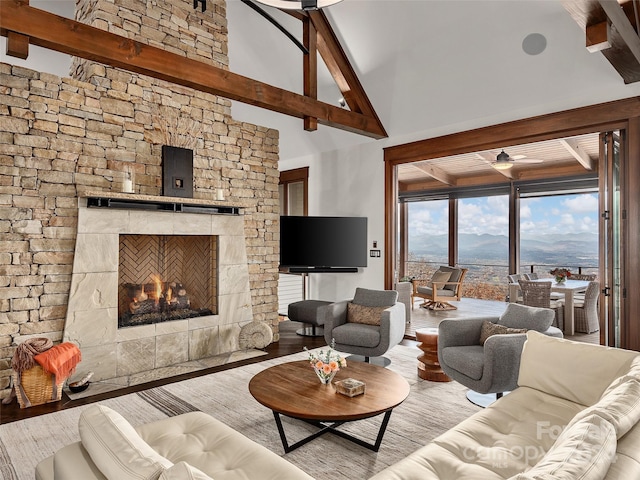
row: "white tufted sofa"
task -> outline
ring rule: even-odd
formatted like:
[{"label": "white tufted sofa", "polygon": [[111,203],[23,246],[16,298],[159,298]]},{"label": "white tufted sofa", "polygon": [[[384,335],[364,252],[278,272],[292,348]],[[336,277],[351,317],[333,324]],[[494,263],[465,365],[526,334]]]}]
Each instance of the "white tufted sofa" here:
[{"label": "white tufted sofa", "polygon": [[181,479],[198,480],[216,479],[235,480],[257,479],[264,480],[314,480],[310,476],[279,456],[203,412],[192,412],[150,423],[135,429],[118,413],[102,405],[95,404],[83,411],[79,423],[81,441],[64,447],[37,465],[35,476],[36,480],[103,480],[107,479],[128,480],[177,480]]},{"label": "white tufted sofa", "polygon": [[571,480],[621,480],[640,479],[640,355],[636,352],[609,348],[550,337],[530,330],[522,352],[517,389],[433,440],[432,442],[374,476],[369,480]]}]

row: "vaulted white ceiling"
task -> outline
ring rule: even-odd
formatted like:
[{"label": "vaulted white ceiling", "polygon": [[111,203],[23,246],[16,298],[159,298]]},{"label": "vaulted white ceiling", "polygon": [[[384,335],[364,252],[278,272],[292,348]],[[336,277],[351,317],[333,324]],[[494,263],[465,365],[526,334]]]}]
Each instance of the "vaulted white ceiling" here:
[{"label": "vaulted white ceiling", "polygon": [[[315,132],[304,132],[301,121],[239,104],[234,106],[234,117],[278,128],[281,132],[281,158],[286,159],[373,141],[385,146],[512,120],[640,94],[640,84],[627,85],[602,55],[586,52],[584,34],[558,0],[345,0],[325,10],[390,138],[386,140],[374,140],[322,126]],[[228,4],[230,64],[232,71],[302,93],[302,54],[288,39],[238,0],[230,0]],[[547,38],[547,49],[541,54],[532,57],[523,51],[522,42],[529,33],[541,33]],[[320,79],[319,96],[321,100],[336,104],[340,96],[327,72]],[[291,31],[300,38],[301,29],[298,22],[279,11],[267,8],[270,13],[292,27]]]}]

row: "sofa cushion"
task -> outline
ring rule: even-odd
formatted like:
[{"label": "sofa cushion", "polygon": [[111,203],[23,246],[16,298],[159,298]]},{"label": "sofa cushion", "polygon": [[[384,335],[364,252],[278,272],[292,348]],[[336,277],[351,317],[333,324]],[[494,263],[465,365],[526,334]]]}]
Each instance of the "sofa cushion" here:
[{"label": "sofa cushion", "polygon": [[[441,288],[436,290],[438,297],[455,297],[455,292],[448,289]],[[433,290],[431,286],[418,286],[417,291],[418,293],[432,297],[433,295]]]},{"label": "sofa cushion", "polygon": [[[639,353],[630,351],[591,344],[574,342],[548,336],[529,329],[522,353],[518,382],[518,386],[527,386],[587,406],[597,403],[605,390],[613,380],[629,371],[630,364]],[[565,348],[564,343],[571,343],[571,348]]]},{"label": "sofa cushion", "polygon": [[79,419],[79,431],[82,444],[89,454],[92,460],[105,477],[110,480],[140,480],[144,479],[157,480],[164,469],[170,467],[174,464],[156,452],[146,443],[129,423],[118,413],[103,405],[95,404],[84,410]]},{"label": "sofa cushion", "polygon": [[616,441],[615,430],[611,424],[597,415],[589,415],[568,427],[562,432],[552,447],[534,467],[523,473],[513,476],[512,480],[600,480],[604,478],[616,454]]},{"label": "sofa cushion", "polygon": [[354,346],[370,348],[377,347],[380,343],[380,328],[375,326],[348,322],[333,329],[332,334],[333,340],[338,344],[350,345]]},{"label": "sofa cushion", "polygon": [[482,325],[480,335],[480,344],[483,345],[490,336],[504,334],[510,334],[525,333],[527,329],[521,329],[511,328],[501,325],[485,320]]},{"label": "sofa cushion", "polygon": [[444,266],[444,265],[439,267],[439,270],[445,272],[450,272],[451,274],[448,280],[450,283],[444,286],[443,289],[448,290],[455,292],[458,287],[456,283],[460,282],[462,275],[462,269],[458,267]]},{"label": "sofa cushion", "polygon": [[436,270],[433,274],[429,282],[430,286],[434,283],[439,283],[438,287],[443,288],[443,283],[444,283],[448,282],[451,276],[452,272],[448,272],[440,270]]},{"label": "sofa cushion", "polygon": [[426,446],[419,449],[374,476],[369,480],[504,480],[534,466],[552,446],[561,432],[561,427],[567,424],[581,409],[577,404],[522,386],[443,433]]},{"label": "sofa cushion", "polygon": [[202,412],[190,412],[142,425],[137,428],[140,435],[154,450],[175,463],[184,461],[217,480],[245,480],[249,479],[270,480],[314,480],[310,476],[284,458],[209,415]]},{"label": "sofa cushion", "polygon": [[183,461],[177,463],[170,468],[166,470],[160,475],[159,480],[213,480],[212,478],[196,468]]},{"label": "sofa cushion", "polygon": [[381,322],[382,312],[391,306],[377,306],[369,307],[371,306],[360,305],[349,302],[347,305],[347,322],[356,323],[379,326]]},{"label": "sofa cushion", "polygon": [[604,395],[599,402],[579,413],[570,423],[568,427],[586,417],[595,414],[606,420],[612,424],[616,432],[618,440],[640,421],[640,381],[632,378]]},{"label": "sofa cushion", "polygon": [[552,324],[555,314],[551,309],[533,307],[514,303],[508,303],[506,309],[496,323],[511,328],[515,328],[531,330],[542,332],[546,331]]},{"label": "sofa cushion", "polygon": [[475,380],[479,380],[482,376],[484,368],[484,348],[480,345],[473,345],[469,346],[457,346],[447,347],[442,350],[442,361],[451,368]]},{"label": "sofa cushion", "polygon": [[629,370],[623,375],[613,380],[612,382],[603,393],[603,397],[609,392],[629,380],[634,378],[640,380],[640,355],[638,355],[631,363]]}]

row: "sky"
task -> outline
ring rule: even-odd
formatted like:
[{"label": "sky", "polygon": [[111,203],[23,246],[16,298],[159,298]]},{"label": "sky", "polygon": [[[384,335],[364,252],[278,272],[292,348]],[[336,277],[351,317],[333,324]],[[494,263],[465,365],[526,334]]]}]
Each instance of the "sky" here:
[{"label": "sky", "polygon": [[[541,197],[520,199],[520,231],[523,238],[548,234],[585,233],[598,233],[598,196],[594,193]],[[459,200],[459,233],[476,234],[508,235],[508,195]],[[409,236],[441,234],[447,233],[448,225],[447,200],[427,202],[415,202],[409,204]]]}]

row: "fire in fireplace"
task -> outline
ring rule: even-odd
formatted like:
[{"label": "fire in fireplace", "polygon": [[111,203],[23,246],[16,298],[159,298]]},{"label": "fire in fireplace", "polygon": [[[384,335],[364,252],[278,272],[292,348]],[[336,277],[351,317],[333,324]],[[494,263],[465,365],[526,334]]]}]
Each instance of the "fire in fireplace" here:
[{"label": "fire in fireplace", "polygon": [[217,302],[216,273],[216,237],[204,236],[134,235],[120,235],[119,294],[119,305],[118,326],[123,327],[150,324],[214,314]]}]

